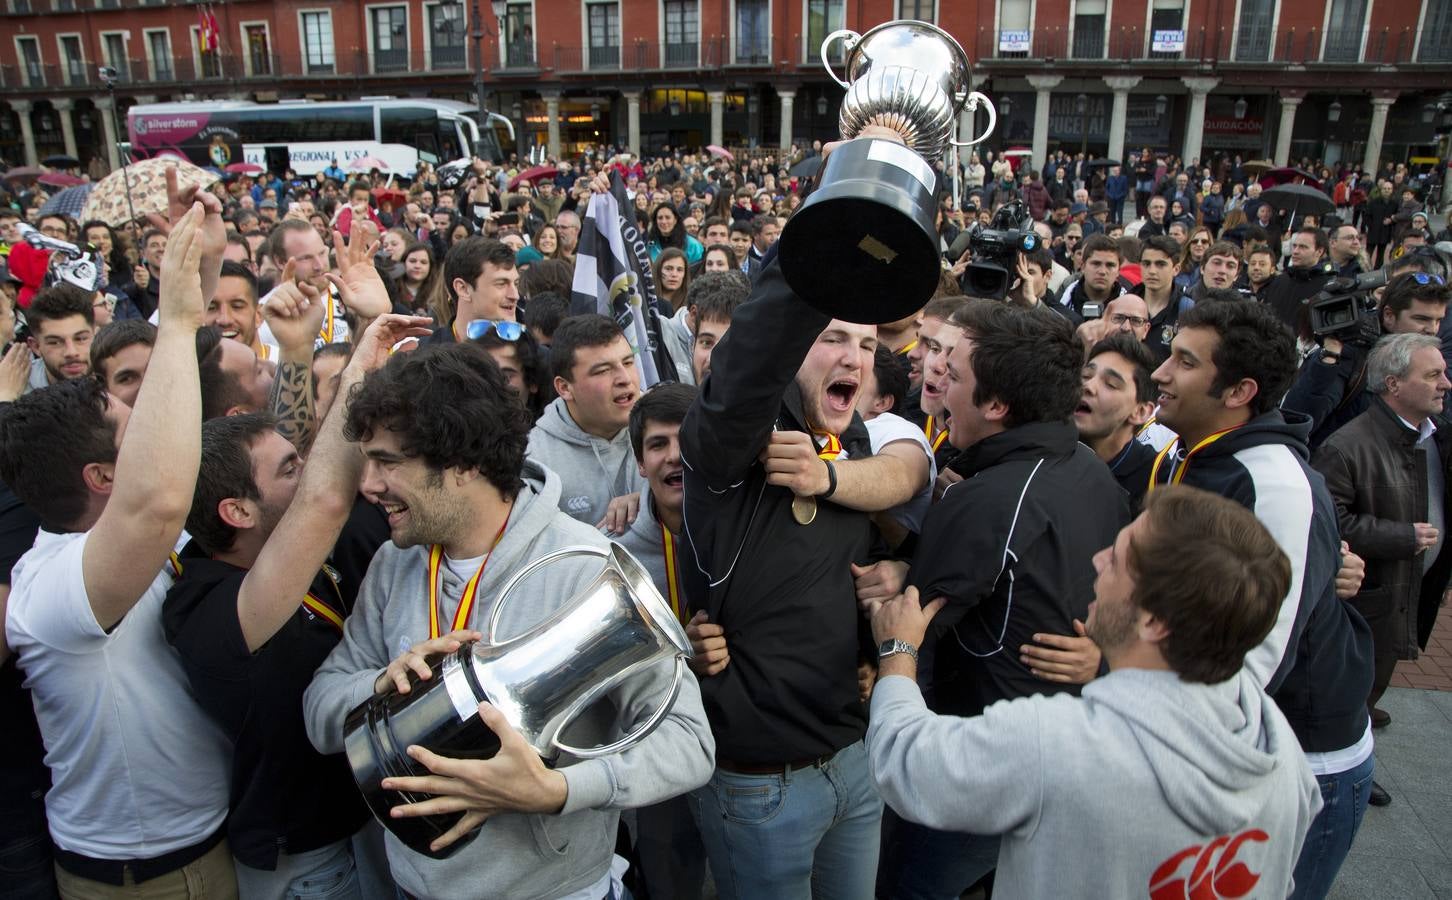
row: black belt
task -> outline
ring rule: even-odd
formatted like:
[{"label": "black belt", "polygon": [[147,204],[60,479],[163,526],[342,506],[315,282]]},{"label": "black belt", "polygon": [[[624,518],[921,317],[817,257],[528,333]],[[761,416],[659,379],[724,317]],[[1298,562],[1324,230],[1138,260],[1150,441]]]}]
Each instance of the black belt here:
[{"label": "black belt", "polygon": [[200,843],[148,859],[110,860],[96,859],[56,847],[53,852],[56,863],[71,874],[94,881],[115,886],[124,886],[126,874],[130,874],[134,883],[138,884],[173,872],[199,859],[218,845],[227,836],[225,822],[217,831]]},{"label": "black belt", "polygon": [[753,775],[784,775],[789,770],[797,770],[822,767],[833,759],[838,751],[833,752],[817,757],[779,763],[743,763],[719,759],[717,761],[717,768],[736,774]]}]

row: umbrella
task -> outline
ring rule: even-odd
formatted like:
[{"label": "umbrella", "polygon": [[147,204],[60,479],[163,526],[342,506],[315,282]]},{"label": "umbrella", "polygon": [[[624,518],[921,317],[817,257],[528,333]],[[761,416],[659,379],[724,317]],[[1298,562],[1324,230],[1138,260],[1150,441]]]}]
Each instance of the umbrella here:
[{"label": "umbrella", "polygon": [[1122,165],[1119,160],[1111,159],[1095,159],[1088,161],[1085,165],[1086,168],[1106,168],[1120,166]]},{"label": "umbrella", "polygon": [[1268,170],[1260,177],[1259,182],[1263,188],[1270,188],[1280,185],[1292,183],[1304,184],[1317,189],[1323,188],[1320,180],[1310,173],[1300,169],[1289,167],[1280,167]]},{"label": "umbrella", "polygon": [[52,172],[41,176],[37,179],[37,183],[50,187],[67,188],[86,183],[85,179],[63,172]]},{"label": "umbrella", "polygon": [[407,195],[402,191],[393,189],[381,188],[377,188],[372,191],[373,198],[376,203],[381,204],[386,202],[391,203],[396,207],[403,205],[407,203]]},{"label": "umbrella", "polygon": [[718,145],[707,145],[705,149],[713,156],[723,158],[729,161],[734,161],[734,155],[728,150]]},{"label": "umbrella", "polygon": [[1321,190],[1306,184],[1287,183],[1263,191],[1260,199],[1278,210],[1292,210],[1292,222],[1300,215],[1323,215],[1333,212],[1335,207],[1331,199]]},{"label": "umbrella", "polygon": [[371,171],[372,169],[387,170],[389,167],[386,162],[372,155],[358,158],[351,161],[348,168],[352,171]]},{"label": "umbrella", "polygon": [[89,182],[84,182],[61,191],[48,199],[41,208],[41,214],[59,214],[68,216],[74,219],[80,219],[86,200],[96,185]]},{"label": "umbrella", "polygon": [[1268,171],[1276,167],[1270,159],[1260,159],[1243,162],[1241,167],[1246,174],[1254,176]]},{"label": "umbrella", "polygon": [[558,167],[551,165],[537,165],[522,171],[510,179],[506,188],[511,191],[515,190],[521,181],[530,181],[533,185],[535,181],[546,178],[553,180],[554,176],[558,174]]},{"label": "umbrella", "polygon": [[251,175],[261,174],[265,171],[263,167],[252,163],[241,162],[229,164],[225,168],[225,172],[232,174]]},{"label": "umbrella", "polygon": [[797,178],[807,178],[814,177],[819,170],[822,163],[821,155],[814,155],[805,158],[793,165],[789,171],[789,176]]},{"label": "umbrella", "polygon": [[217,177],[190,163],[170,158],[149,158],[115,170],[96,184],[83,209],[83,219],[99,219],[117,228],[134,219],[143,219],[150,214],[166,215],[169,207],[166,183],[166,170],[174,166],[177,170],[178,189],[184,190],[189,186],[207,187],[217,182]]},{"label": "umbrella", "polygon": [[80,166],[80,161],[76,158],[72,156],[63,154],[49,156],[42,160],[42,164],[48,167],[57,168],[72,168]]},{"label": "umbrella", "polygon": [[25,166],[11,169],[4,174],[3,179],[7,181],[16,181],[24,183],[33,182],[42,175],[46,174],[44,169],[37,167]]}]

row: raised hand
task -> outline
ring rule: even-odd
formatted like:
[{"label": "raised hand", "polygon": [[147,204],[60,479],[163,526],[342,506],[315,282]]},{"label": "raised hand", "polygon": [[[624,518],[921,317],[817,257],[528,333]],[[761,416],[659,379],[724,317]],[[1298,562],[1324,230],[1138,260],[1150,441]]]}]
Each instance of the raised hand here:
[{"label": "raised hand", "polygon": [[165,173],[168,202],[168,217],[165,221],[154,215],[148,217],[151,224],[170,235],[181,219],[194,204],[201,203],[205,217],[197,230],[201,253],[200,276],[204,297],[211,297],[215,292],[227,241],[226,232],[222,217],[223,208],[220,200],[212,193],[195,185],[180,189],[176,166],[168,166]]},{"label": "raised hand", "polygon": [[419,338],[429,334],[432,319],[428,317],[406,316],[389,313],[376,318],[354,343],[354,349],[347,367],[363,374],[382,368],[395,344],[410,337]]},{"label": "raised hand", "polygon": [[158,317],[161,327],[185,328],[194,332],[202,326],[205,304],[201,273],[204,240],[201,233],[206,214],[203,203],[197,201],[177,222],[169,237],[161,265]]},{"label": "raised hand", "polygon": [[261,307],[263,316],[285,357],[304,356],[310,361],[314,342],[322,326],[327,307],[318,288],[296,278],[297,260],[289,259],[284,267],[279,283]]},{"label": "raised hand", "polygon": [[31,353],[25,342],[18,342],[11,345],[0,361],[0,402],[8,402],[18,399],[24,391],[28,383],[31,361]]},{"label": "raised hand", "polygon": [[390,312],[393,307],[386,288],[373,263],[373,259],[378,249],[378,241],[368,242],[365,216],[356,215],[352,217],[349,240],[345,245],[342,234],[334,229],[333,237],[337,266],[341,276],[327,273],[326,278],[336,287],[345,306],[361,319],[370,320]]}]

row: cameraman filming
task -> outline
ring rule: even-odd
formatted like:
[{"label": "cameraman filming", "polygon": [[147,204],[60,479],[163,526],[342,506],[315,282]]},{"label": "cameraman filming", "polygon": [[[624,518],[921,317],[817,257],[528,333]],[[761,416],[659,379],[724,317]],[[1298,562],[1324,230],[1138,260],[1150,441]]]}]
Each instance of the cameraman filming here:
[{"label": "cameraman filming", "polygon": [[[1372,398],[1366,386],[1366,366],[1370,343],[1359,340],[1348,342],[1328,336],[1321,339],[1321,346],[1307,357],[1282,405],[1283,409],[1306,413],[1312,420],[1309,447],[1314,450],[1332,433],[1370,407]],[[1410,271],[1397,275],[1386,286],[1376,312],[1376,319],[1382,334],[1416,333],[1437,336],[1451,294],[1442,275]]]}]

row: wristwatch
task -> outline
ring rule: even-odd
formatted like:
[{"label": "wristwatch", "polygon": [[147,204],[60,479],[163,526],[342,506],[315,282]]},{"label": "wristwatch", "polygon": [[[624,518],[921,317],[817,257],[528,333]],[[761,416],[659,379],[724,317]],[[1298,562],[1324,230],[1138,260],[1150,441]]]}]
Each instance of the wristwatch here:
[{"label": "wristwatch", "polygon": [[879,661],[896,654],[905,654],[909,656],[916,662],[918,658],[918,648],[912,644],[897,638],[882,641],[878,649]]}]

